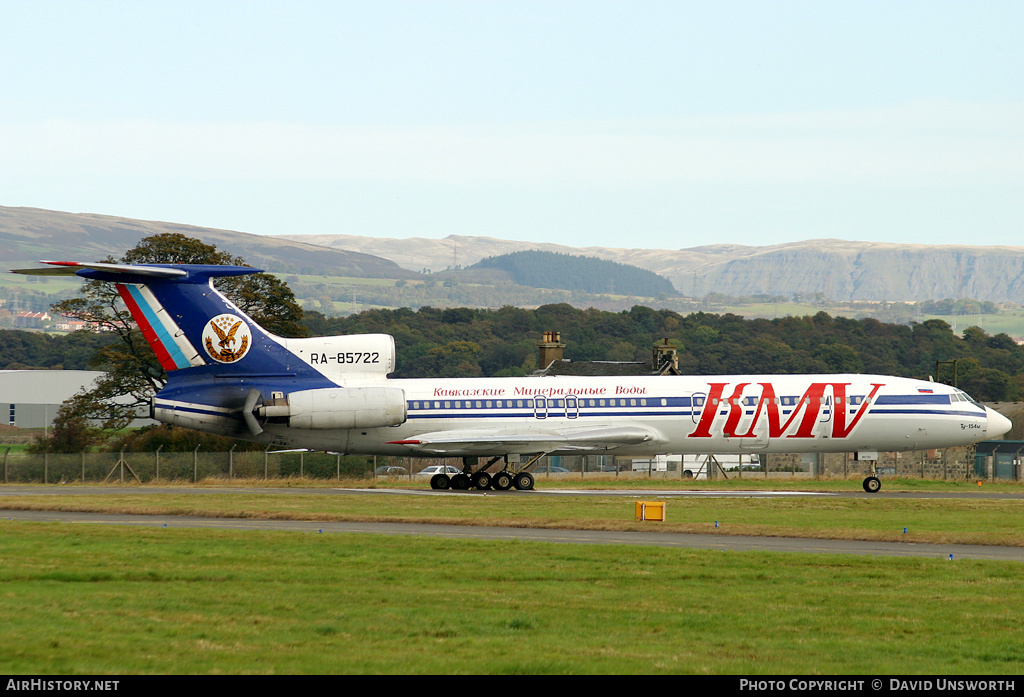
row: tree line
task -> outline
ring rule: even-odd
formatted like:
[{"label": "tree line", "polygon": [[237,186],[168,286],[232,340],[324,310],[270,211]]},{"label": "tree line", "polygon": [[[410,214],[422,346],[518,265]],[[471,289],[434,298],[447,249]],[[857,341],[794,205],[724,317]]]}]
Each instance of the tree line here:
[{"label": "tree line", "polygon": [[[959,386],[982,401],[1016,401],[1024,399],[1024,349],[1005,334],[990,335],[974,326],[957,335],[946,321],[935,319],[905,325],[831,316],[823,311],[811,316],[748,320],[735,315],[706,313],[683,314],[638,306],[622,312],[583,310],[561,303],[531,309],[508,307],[498,309],[438,308],[371,310],[345,317],[327,317],[317,312],[307,312],[299,322],[303,334],[324,335],[378,332],[394,335],[398,351],[397,377],[523,376],[536,369],[537,345],[544,331],[559,331],[566,346],[565,358],[578,361],[649,361],[652,344],[667,338],[677,345],[680,370],[688,374],[795,373],[861,372],[947,380],[945,361],[956,360]],[[106,357],[119,338],[114,333],[76,332],[62,336],[17,330],[0,330],[0,369],[111,369]]]},{"label": "tree line", "polygon": [[507,307],[498,309],[438,308],[371,310],[346,317],[330,318],[307,312],[304,322],[313,335],[383,332],[395,336],[398,353],[396,377],[523,376],[536,368],[536,346],[544,331],[560,331],[567,359],[583,361],[650,361],[652,345],[667,338],[677,345],[680,370],[685,374],[703,375],[760,373],[870,373],[946,380],[943,361],[956,361],[959,386],[982,401],[1014,401],[1024,398],[1024,349],[1005,334],[990,336],[975,326],[958,336],[946,321],[935,319],[904,325],[882,323],[874,319],[851,319],[820,312],[812,316],[749,320],[732,314],[695,313],[686,315],[639,306],[623,312],[578,309],[565,303],[530,309]]},{"label": "tree line", "polygon": [[111,336],[92,332],[80,331],[62,335],[11,329],[0,329],[0,369],[7,370],[29,369],[76,370],[86,370],[95,369],[92,365],[93,359],[99,349],[115,339]]},{"label": "tree line", "polygon": [[[943,380],[952,374],[939,374],[940,368],[955,360],[958,386],[982,401],[1016,401],[1024,398],[1024,349],[1004,333],[991,336],[974,326],[957,335],[948,323],[935,319],[907,324],[887,324],[874,319],[835,318],[823,311],[811,316],[748,320],[734,314],[682,313],[637,305],[626,311],[583,310],[561,302],[530,309],[507,306],[498,309],[434,308],[375,309],[344,317],[328,317],[318,312],[303,312],[287,285],[269,274],[258,274],[220,280],[217,287],[267,330],[282,336],[386,333],[395,337],[399,357],[395,377],[523,376],[537,368],[537,344],[544,331],[560,331],[567,359],[578,361],[650,361],[652,344],[668,340],[677,347],[680,372],[692,375],[830,373],[872,373]],[[74,450],[105,437],[91,424],[100,419],[109,431],[124,427],[166,381],[166,375],[109,283],[84,282],[78,297],[54,305],[57,312],[95,324],[106,332],[78,332],[60,337],[17,331],[0,331],[0,366],[7,368],[91,368],[107,371],[96,389],[75,396],[61,407],[52,438],[68,438],[61,444],[40,442],[40,446]],[[167,234],[147,238],[116,261],[124,263],[202,263],[245,264],[243,260],[181,235]],[[118,406],[113,398],[131,394],[134,403]]]}]

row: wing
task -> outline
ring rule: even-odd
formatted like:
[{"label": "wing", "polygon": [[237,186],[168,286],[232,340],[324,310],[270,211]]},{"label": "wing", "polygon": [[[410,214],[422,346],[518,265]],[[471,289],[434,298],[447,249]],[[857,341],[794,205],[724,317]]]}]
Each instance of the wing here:
[{"label": "wing", "polygon": [[443,431],[421,434],[411,438],[390,443],[405,445],[415,452],[426,454],[455,454],[459,453],[504,455],[513,453],[528,454],[543,452],[571,452],[580,453],[609,451],[623,446],[657,442],[662,440],[654,430],[636,426],[623,426],[551,430],[552,431],[498,433],[483,430]]}]

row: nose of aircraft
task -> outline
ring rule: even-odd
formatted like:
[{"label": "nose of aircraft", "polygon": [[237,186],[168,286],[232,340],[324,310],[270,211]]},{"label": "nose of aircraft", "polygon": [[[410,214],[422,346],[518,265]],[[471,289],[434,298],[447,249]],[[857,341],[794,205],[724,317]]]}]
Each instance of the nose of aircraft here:
[{"label": "nose of aircraft", "polygon": [[1011,421],[1006,417],[1002,415],[990,408],[986,407],[987,418],[986,431],[986,437],[990,439],[998,437],[1004,434],[1010,430],[1012,426]]}]

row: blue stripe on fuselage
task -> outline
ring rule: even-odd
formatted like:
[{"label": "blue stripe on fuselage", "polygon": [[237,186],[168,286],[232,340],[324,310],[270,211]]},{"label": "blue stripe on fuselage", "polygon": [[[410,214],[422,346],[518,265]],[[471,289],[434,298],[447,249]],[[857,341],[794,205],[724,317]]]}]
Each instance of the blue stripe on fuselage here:
[{"label": "blue stripe on fuselage", "polygon": [[[428,398],[407,401],[408,419],[471,419],[476,418],[561,419],[574,420],[580,418],[607,417],[681,417],[692,418],[700,415],[702,406],[693,410],[690,397],[649,397],[643,399],[654,404],[612,408],[588,405],[590,398],[579,398],[578,407],[571,407],[567,415],[563,397],[558,405],[548,398],[546,410],[537,411],[532,398],[518,400],[488,400],[494,402],[523,401],[528,406],[482,406],[487,400],[461,400]],[[983,419],[988,417],[984,412],[919,408],[928,405],[950,405],[949,395],[890,395],[877,398],[864,416],[879,415],[917,415],[952,416]],[[818,416],[829,420],[832,415],[832,404],[823,405]],[[780,407],[781,416],[790,416],[798,407]],[[860,405],[847,407],[847,413],[854,417],[860,409]],[[756,409],[744,409],[743,413],[746,417],[755,415]],[[731,410],[725,409],[718,412],[719,416],[727,416]],[[875,405],[901,406],[904,408],[879,408]],[[616,401],[629,401],[634,398],[616,398]],[[665,405],[681,407],[676,410],[667,409]],[[798,397],[782,397],[787,400],[798,400]],[[433,404],[449,404],[443,408]],[[481,407],[474,406],[477,401],[481,402]],[[467,406],[453,407],[454,403]]]}]

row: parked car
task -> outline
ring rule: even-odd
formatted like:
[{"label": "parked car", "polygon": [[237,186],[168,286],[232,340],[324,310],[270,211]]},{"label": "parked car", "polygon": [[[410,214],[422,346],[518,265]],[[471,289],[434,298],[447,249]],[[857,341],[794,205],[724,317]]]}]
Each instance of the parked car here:
[{"label": "parked car", "polygon": [[462,470],[450,465],[431,465],[417,472],[414,476],[421,477],[431,477],[436,474],[443,473],[452,476],[462,473]]},{"label": "parked car", "polygon": [[407,470],[403,467],[399,466],[381,466],[376,468],[374,472],[376,476],[404,476],[408,474]]}]

